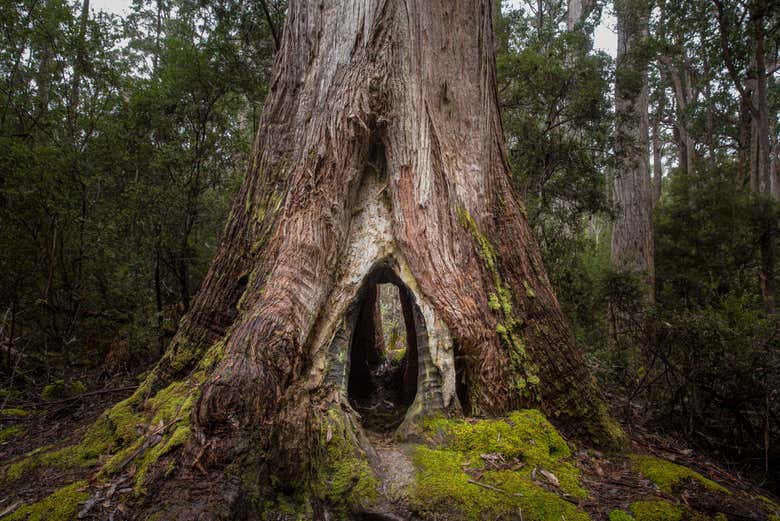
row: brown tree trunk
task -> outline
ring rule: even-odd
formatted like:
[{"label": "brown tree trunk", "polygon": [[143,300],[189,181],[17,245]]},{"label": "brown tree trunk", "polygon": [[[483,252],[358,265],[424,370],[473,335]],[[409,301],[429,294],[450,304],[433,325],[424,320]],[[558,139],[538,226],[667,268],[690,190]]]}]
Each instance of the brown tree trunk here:
[{"label": "brown tree trunk", "polygon": [[[541,407],[569,434],[599,445],[620,444],[621,431],[610,418],[564,320],[510,178],[497,102],[491,3],[462,0],[292,0],[289,5],[273,79],[244,183],[236,197],[217,255],[168,352],[139,392],[124,405],[147,412],[159,389],[179,389],[184,376],[192,406],[191,433],[184,448],[170,456],[183,465],[149,496],[149,507],[166,511],[162,518],[196,518],[197,512],[228,516],[231,506],[272,494],[273,483],[306,488],[320,500],[314,518],[323,518],[329,496],[318,496],[310,478],[337,441],[362,458],[373,450],[347,400],[351,350],[362,320],[360,311],[376,283],[389,282],[399,286],[416,376],[416,393],[395,436],[413,435],[420,420],[429,415],[496,414],[520,407]],[[208,474],[209,490],[199,490],[187,477]],[[466,388],[456,391],[456,357]],[[166,443],[176,435],[154,431]]]}]

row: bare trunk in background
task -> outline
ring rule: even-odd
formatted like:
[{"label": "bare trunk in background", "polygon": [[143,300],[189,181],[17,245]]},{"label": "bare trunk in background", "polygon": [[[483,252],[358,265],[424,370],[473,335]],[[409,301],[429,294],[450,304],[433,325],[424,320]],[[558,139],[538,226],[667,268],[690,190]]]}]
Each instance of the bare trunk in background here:
[{"label": "bare trunk in background", "polygon": [[[648,36],[649,8],[644,0],[621,0],[616,4],[618,31],[618,40],[615,93],[616,129],[616,166],[614,192],[617,215],[613,225],[611,256],[614,267],[620,272],[635,274],[640,277],[646,304],[654,301],[654,271],[652,213],[648,145],[648,96],[647,63],[641,48]],[[625,332],[636,329],[636,325],[612,302],[610,315],[614,334],[618,338]],[[643,332],[638,330],[637,335],[643,337]]]}]

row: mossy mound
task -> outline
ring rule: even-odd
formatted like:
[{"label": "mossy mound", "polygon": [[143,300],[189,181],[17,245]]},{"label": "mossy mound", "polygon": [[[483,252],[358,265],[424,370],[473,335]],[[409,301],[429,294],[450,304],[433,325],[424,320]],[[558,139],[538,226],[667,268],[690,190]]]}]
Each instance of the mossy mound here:
[{"label": "mossy mound", "polygon": [[639,501],[631,504],[630,508],[636,521],[682,521],[684,513],[683,508],[666,501]]},{"label": "mossy mound", "polygon": [[86,391],[86,386],[79,380],[67,383],[64,380],[60,379],[44,387],[41,393],[41,399],[46,402],[49,402],[82,394]]},{"label": "mossy mound", "polygon": [[479,466],[483,459],[482,455],[494,455],[508,463],[515,461],[523,465],[518,473],[529,480],[534,471],[551,473],[559,482],[561,492],[577,498],[587,497],[587,492],[579,485],[580,473],[576,466],[570,461],[571,451],[567,443],[549,422],[542,413],[536,410],[522,410],[510,413],[506,419],[469,421],[437,419],[427,422],[426,429],[431,438],[441,445],[463,454],[472,465]]},{"label": "mossy mound", "polygon": [[625,511],[621,510],[614,510],[609,513],[609,521],[635,521],[633,517]]},{"label": "mossy mound", "polygon": [[88,482],[80,481],[62,488],[36,503],[24,506],[2,519],[5,521],[66,521],[74,518],[79,505],[88,498]]},{"label": "mossy mound", "polygon": [[478,520],[501,519],[520,517],[529,521],[548,521],[564,519],[575,521],[585,521],[590,519],[588,515],[556,494],[547,491],[517,471],[486,471],[477,482],[462,469],[466,463],[462,453],[446,449],[431,449],[420,446],[415,452],[413,459],[418,472],[417,478],[410,493],[411,506],[425,519]]},{"label": "mossy mound", "polygon": [[[411,507],[425,519],[478,520],[521,518],[529,521],[566,520],[586,521],[590,517],[562,496],[572,499],[585,497],[588,493],[579,485],[579,471],[570,460],[571,454],[568,445],[541,413],[535,410],[514,411],[505,419],[472,421],[437,419],[429,421],[424,425],[432,446],[416,446],[412,457],[417,476],[409,492]],[[533,477],[548,480],[547,489]]]},{"label": "mossy mound", "polygon": [[665,460],[649,456],[633,456],[632,458],[638,470],[649,479],[659,486],[661,490],[668,493],[672,493],[676,487],[680,486],[686,481],[694,481],[699,483],[708,489],[726,494],[731,493],[724,487],[688,468]]}]

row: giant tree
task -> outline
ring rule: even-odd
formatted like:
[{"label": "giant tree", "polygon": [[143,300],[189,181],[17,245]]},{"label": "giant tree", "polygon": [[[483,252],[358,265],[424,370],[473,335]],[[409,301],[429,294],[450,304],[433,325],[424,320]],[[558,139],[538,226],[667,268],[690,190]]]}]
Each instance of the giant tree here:
[{"label": "giant tree", "polygon": [[[352,405],[351,369],[368,364],[371,325],[378,283],[391,283],[399,287],[408,341],[402,422],[394,432],[399,439],[414,437],[422,420],[433,415],[497,415],[519,407],[539,407],[572,436],[601,446],[620,443],[621,431],[610,418],[572,338],[551,287],[506,162],[497,98],[491,3],[462,0],[291,0],[275,68],[245,180],[235,199],[218,251],[197,296],[161,362],[133,396],[105,413],[85,438],[113,455],[101,470],[104,477],[136,465],[136,487],[150,491],[147,510],[162,510],[165,518],[236,516],[237,509],[257,508],[272,490],[310,492],[316,518],[324,518],[337,481],[343,494],[364,487],[370,470],[363,461],[374,450]],[[96,448],[82,444],[78,456]]]}]

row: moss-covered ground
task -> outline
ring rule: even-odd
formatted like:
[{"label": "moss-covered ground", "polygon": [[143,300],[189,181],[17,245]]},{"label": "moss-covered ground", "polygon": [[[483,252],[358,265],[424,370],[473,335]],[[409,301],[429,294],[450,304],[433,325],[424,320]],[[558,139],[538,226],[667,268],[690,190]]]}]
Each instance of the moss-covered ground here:
[{"label": "moss-covered ground", "polygon": [[23,506],[3,518],[6,521],[67,521],[76,518],[79,503],[85,501],[88,496],[88,483],[84,481],[79,481],[60,489],[38,502]]},{"label": "moss-covered ground", "polygon": [[413,459],[417,475],[409,494],[412,507],[425,517],[437,520],[443,511],[449,519],[480,520],[513,518],[519,516],[526,520],[586,520],[590,517],[572,502],[588,495],[579,483],[579,471],[573,463],[569,446],[541,413],[535,410],[514,411],[505,419],[471,421],[439,419],[430,420],[425,427],[430,444],[417,446],[414,450]]},{"label": "moss-covered ground", "polygon": [[[296,483],[280,483],[276,495],[260,491],[253,502],[261,513],[272,513],[270,519],[314,519],[314,505],[326,504],[334,519],[349,519],[351,513],[374,509],[396,508],[426,520],[480,520],[521,519],[525,521],[581,521],[605,519],[612,521],[727,521],[715,508],[707,515],[691,510],[679,493],[686,483],[701,484],[708,494],[740,502],[746,495],[735,488],[731,491],[687,467],[646,455],[613,455],[616,465],[647,484],[630,498],[608,499],[606,507],[587,463],[593,455],[573,448],[538,410],[520,410],[497,419],[429,419],[423,423],[420,438],[408,443],[396,442],[399,453],[406,454],[408,479],[392,498],[385,495],[386,473],[369,459],[358,438],[356,420],[340,406],[331,408],[322,416],[313,468]],[[85,477],[94,475],[98,482],[132,478],[124,501],[142,499],[151,477],[170,473],[176,460],[166,456],[191,438],[190,413],[197,396],[197,371],[191,380],[173,383],[154,394],[145,387],[107,410],[87,430],[78,443],[61,447],[42,447],[2,466],[2,489],[19,488],[32,477],[59,476],[60,482],[47,482],[47,488],[61,487],[50,495],[8,513],[2,520],[73,519],[91,491]],[[771,500],[749,496],[759,506],[757,520],[777,521],[778,507]],[[14,421],[36,416],[24,410],[2,414]],[[26,425],[6,427],[8,439],[19,436]],[[248,481],[258,483],[261,477],[250,472]]]},{"label": "moss-covered ground", "polygon": [[699,483],[708,489],[726,494],[731,493],[724,487],[688,468],[662,459],[650,456],[634,456],[632,459],[640,472],[657,485],[665,492],[672,493],[675,488],[687,481],[694,481]]}]

